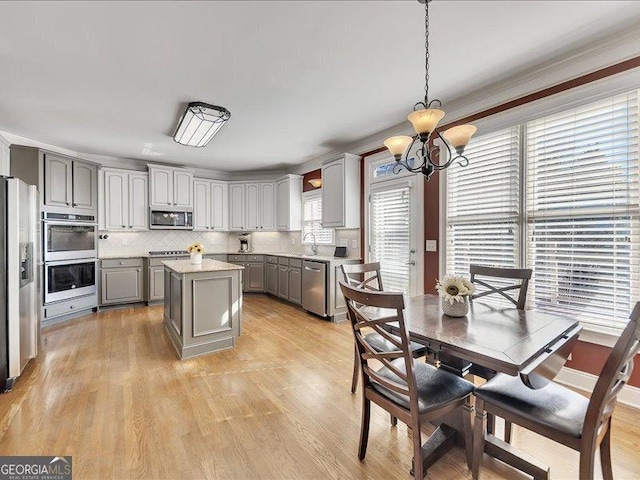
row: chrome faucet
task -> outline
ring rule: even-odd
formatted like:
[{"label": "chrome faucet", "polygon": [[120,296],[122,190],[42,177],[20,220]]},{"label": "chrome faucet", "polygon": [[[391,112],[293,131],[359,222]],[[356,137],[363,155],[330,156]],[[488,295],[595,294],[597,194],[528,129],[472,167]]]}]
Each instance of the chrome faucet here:
[{"label": "chrome faucet", "polygon": [[308,235],[311,235],[313,239],[313,243],[311,248],[312,250],[312,255],[316,255],[318,254],[318,250],[316,242],[316,238],[315,234],[311,232],[307,232],[303,237],[303,243],[304,241]]}]

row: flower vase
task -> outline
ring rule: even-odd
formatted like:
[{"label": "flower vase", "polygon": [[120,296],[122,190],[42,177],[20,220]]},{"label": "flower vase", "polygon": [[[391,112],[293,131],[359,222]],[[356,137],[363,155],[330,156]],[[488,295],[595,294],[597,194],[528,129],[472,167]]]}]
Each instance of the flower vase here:
[{"label": "flower vase", "polygon": [[190,263],[193,265],[201,265],[202,263],[202,253],[192,252],[190,255]]},{"label": "flower vase", "polygon": [[469,306],[468,297],[464,296],[462,302],[454,301],[452,304],[446,301],[444,297],[442,299],[442,310],[445,315],[452,317],[463,317],[467,315],[469,310]]}]

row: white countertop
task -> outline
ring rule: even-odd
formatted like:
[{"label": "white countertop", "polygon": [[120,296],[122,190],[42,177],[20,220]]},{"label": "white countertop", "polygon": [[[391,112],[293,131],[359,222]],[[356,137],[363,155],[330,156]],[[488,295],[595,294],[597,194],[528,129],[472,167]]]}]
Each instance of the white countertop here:
[{"label": "white countertop", "polygon": [[214,272],[234,270],[242,270],[244,267],[224,262],[204,258],[201,265],[195,265],[191,264],[190,260],[175,260],[162,262],[164,265],[171,270],[181,274],[208,272]]}]

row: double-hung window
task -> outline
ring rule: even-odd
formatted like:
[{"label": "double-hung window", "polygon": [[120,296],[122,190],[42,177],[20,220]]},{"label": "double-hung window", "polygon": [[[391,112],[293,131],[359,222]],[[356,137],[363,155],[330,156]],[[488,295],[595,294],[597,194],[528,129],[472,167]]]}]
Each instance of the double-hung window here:
[{"label": "double-hung window", "polygon": [[322,196],[320,192],[315,191],[303,194],[303,227],[302,232],[303,238],[302,243],[310,244],[313,243],[313,237],[307,234],[313,234],[316,244],[321,244],[330,245],[334,243],[334,228],[322,228]]},{"label": "double-hung window", "polygon": [[534,269],[528,297],[529,305],[537,309],[575,313],[582,321],[604,327],[623,328],[634,303],[640,299],[640,162],[638,150],[638,92],[634,91],[563,111],[501,131],[481,136],[471,142],[467,151],[471,164],[466,168],[452,168],[447,171],[446,222],[447,226],[446,265],[448,273],[467,275],[469,263],[507,267],[525,267]]}]

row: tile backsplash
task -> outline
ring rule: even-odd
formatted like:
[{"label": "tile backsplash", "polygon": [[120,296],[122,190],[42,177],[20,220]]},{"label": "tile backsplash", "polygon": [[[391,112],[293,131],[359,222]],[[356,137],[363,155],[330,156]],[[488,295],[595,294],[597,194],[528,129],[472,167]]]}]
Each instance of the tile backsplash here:
[{"label": "tile backsplash", "polygon": [[[140,232],[99,232],[108,235],[108,239],[99,240],[99,255],[146,255],[149,251],[158,250],[185,250],[190,243],[201,242],[208,253],[225,253],[238,251],[239,245],[237,233],[217,232],[198,232],[174,230],[153,230]],[[268,253],[303,253],[311,251],[311,245],[301,245],[301,232],[252,232],[251,239],[254,251]],[[336,230],[335,244],[347,246],[349,257],[361,257],[360,229],[349,229],[347,230]],[[318,250],[319,255],[332,256],[335,247],[319,245]],[[357,246],[353,247],[354,240]]]}]

